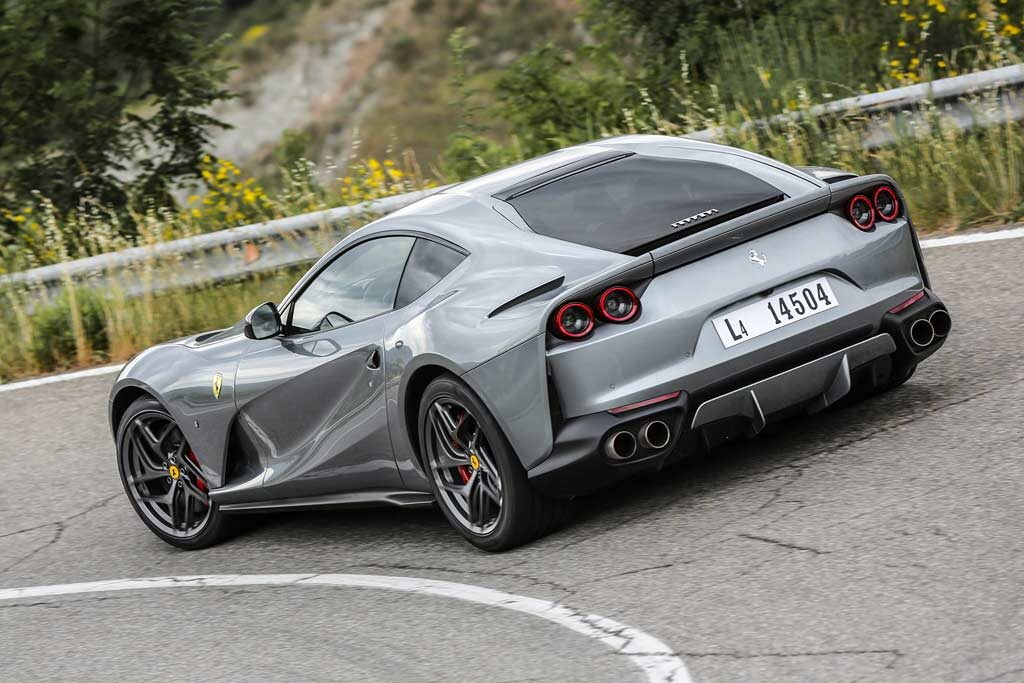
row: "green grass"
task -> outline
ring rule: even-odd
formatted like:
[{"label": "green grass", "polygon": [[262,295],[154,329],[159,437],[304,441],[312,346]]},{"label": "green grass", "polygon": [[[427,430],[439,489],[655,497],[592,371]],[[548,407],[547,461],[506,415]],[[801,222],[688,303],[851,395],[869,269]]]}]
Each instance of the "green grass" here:
[{"label": "green grass", "polygon": [[[918,109],[924,120],[912,130],[891,114],[870,116],[854,113],[838,117],[818,118],[794,116],[789,123],[768,128],[756,125],[753,113],[744,112],[738,123],[734,112],[727,113],[719,106],[719,120],[702,114],[694,115],[694,103],[681,100],[676,114],[671,117],[649,108],[630,113],[627,125],[617,132],[657,133],[680,136],[691,130],[719,127],[722,142],[765,155],[794,166],[811,165],[831,166],[863,174],[884,173],[893,177],[903,190],[919,232],[935,232],[1020,221],[1024,216],[1024,130],[1019,122],[1011,121],[965,131],[929,103]],[[989,95],[969,102],[977,117],[997,115],[1002,104]],[[894,143],[869,151],[863,149],[866,136],[880,127],[893,133]],[[805,100],[797,114],[805,113],[813,104]]]},{"label": "green grass", "polygon": [[[0,317],[0,381],[8,381],[18,377],[125,360],[151,344],[204,330],[231,326],[255,305],[266,300],[280,301],[299,273],[292,271],[227,283],[185,289],[128,299],[116,291],[99,292],[85,288],[66,288],[56,301],[30,309],[30,299],[8,290]],[[152,276],[161,276],[158,268]]]},{"label": "green grass", "polygon": [[[10,286],[0,288],[0,382],[30,375],[123,360],[156,342],[232,325],[254,306],[267,300],[280,301],[304,269],[290,268],[226,282],[209,283],[157,292],[152,283],[173,281],[183,267],[202,268],[201,262],[185,264],[176,258],[153,258],[145,260],[129,273],[133,284],[141,285],[142,296],[127,296],[121,284],[102,291],[79,281],[65,281],[57,298],[50,300],[42,292]],[[328,192],[317,186],[306,172],[286,174],[295,180],[267,199],[264,208],[272,215],[292,215],[342,205],[354,205],[427,187],[411,156],[402,165],[372,160],[349,169],[350,181],[342,192]],[[61,216],[48,206],[37,212],[41,233],[49,240],[54,262],[74,260],[69,254],[96,253],[126,247],[125,239],[95,239],[97,234],[113,235],[117,212],[98,210]],[[189,212],[154,211],[136,218],[140,245],[151,247],[196,231]],[[306,237],[323,253],[342,236],[376,217],[364,212],[343,223],[306,231]],[[214,181],[213,189],[236,186],[229,172],[227,180]],[[258,246],[264,258],[276,247],[272,240]],[[105,273],[108,282],[118,282],[119,272]]]}]

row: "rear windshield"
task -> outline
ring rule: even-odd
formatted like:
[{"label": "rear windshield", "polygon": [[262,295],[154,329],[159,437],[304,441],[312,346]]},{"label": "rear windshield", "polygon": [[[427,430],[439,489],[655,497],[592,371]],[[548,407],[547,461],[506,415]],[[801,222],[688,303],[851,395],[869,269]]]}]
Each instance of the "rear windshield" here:
[{"label": "rear windshield", "polygon": [[650,157],[634,155],[573,174],[521,194],[508,200],[536,233],[609,251],[637,254],[742,214],[781,200],[784,196],[778,189],[736,168],[715,163]]}]

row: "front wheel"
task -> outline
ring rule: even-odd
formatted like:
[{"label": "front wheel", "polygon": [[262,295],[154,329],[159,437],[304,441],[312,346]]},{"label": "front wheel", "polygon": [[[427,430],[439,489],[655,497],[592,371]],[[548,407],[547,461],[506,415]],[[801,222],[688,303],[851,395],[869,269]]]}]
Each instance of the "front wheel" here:
[{"label": "front wheel", "polygon": [[124,488],[135,511],[154,534],[169,544],[184,549],[197,549],[207,547],[221,541],[228,531],[227,521],[215,502],[211,500],[198,460],[177,424],[159,402],[149,397],[141,397],[129,407],[119,425],[117,441],[119,471]]},{"label": "front wheel", "polygon": [[523,468],[510,445],[488,410],[470,389],[453,377],[443,376],[430,383],[422,397],[419,414],[419,435],[424,464],[433,493],[448,521],[473,545],[488,551],[501,551],[521,545],[550,531],[562,516],[564,505],[544,497],[532,487]]}]

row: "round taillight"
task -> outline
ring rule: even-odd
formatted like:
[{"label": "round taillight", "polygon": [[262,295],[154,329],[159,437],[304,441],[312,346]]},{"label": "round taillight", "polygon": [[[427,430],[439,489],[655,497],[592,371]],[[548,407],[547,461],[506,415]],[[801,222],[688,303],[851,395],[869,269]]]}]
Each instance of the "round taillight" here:
[{"label": "round taillight", "polygon": [[860,194],[853,197],[848,204],[847,211],[849,217],[856,227],[862,230],[867,231],[874,227],[875,221],[875,212],[871,202],[865,195]]},{"label": "round taillight", "polygon": [[589,306],[580,302],[571,302],[563,305],[558,309],[554,317],[555,329],[559,336],[568,339],[579,339],[590,333],[594,326],[594,319],[593,312]]},{"label": "round taillight", "polygon": [[884,221],[890,221],[896,218],[899,213],[899,203],[894,191],[887,186],[881,186],[874,192],[874,208],[879,218]]},{"label": "round taillight", "polygon": [[628,322],[636,316],[639,310],[639,302],[633,291],[623,286],[615,286],[604,291],[598,299],[598,313],[605,319],[611,322],[618,323]]}]

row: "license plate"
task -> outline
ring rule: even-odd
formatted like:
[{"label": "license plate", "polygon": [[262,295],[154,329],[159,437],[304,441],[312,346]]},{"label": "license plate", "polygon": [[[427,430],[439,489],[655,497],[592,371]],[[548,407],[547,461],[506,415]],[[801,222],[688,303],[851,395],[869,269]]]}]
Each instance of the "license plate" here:
[{"label": "license plate", "polygon": [[838,302],[826,278],[821,278],[770,296],[764,299],[714,319],[713,323],[725,347],[728,348],[771,331],[838,306]]}]

